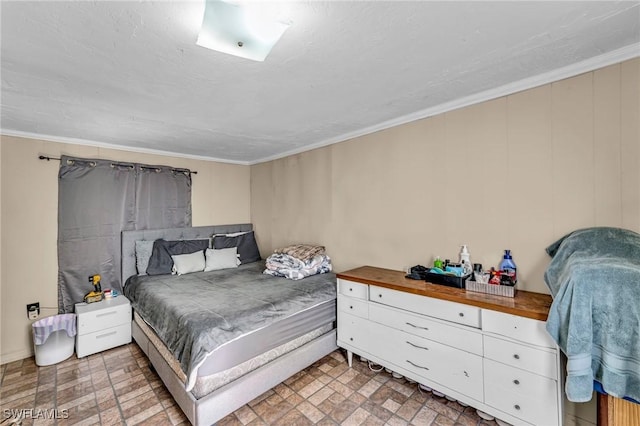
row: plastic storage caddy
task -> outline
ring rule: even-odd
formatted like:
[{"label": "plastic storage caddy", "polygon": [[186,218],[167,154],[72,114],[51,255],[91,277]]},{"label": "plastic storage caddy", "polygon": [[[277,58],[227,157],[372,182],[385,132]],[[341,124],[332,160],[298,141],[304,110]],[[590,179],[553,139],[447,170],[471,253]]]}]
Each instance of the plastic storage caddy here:
[{"label": "plastic storage caddy", "polygon": [[428,272],[424,274],[426,282],[436,284],[465,289],[465,281],[472,275],[470,274],[460,277],[449,275]]},{"label": "plastic storage caddy", "polygon": [[73,355],[74,349],[76,330],[76,314],[60,314],[39,320],[32,324],[35,358],[36,365],[41,366],[51,365],[63,361]]}]

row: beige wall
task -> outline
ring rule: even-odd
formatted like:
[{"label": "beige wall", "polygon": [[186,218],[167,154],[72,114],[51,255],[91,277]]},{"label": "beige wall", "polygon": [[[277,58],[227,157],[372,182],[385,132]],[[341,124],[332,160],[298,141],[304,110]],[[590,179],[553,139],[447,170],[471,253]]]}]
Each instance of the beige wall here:
[{"label": "beige wall", "polygon": [[0,364],[29,356],[32,352],[31,336],[29,327],[32,322],[26,317],[26,304],[39,301],[44,316],[57,314],[57,175],[60,162],[39,160],[37,156],[41,154],[57,157],[62,154],[94,158],[100,158],[188,168],[199,172],[193,176],[192,198],[193,226],[250,222],[250,168],[245,166],[119,151],[100,148],[2,136],[0,148],[1,172],[1,280],[1,307]]},{"label": "beige wall", "polygon": [[[592,226],[615,226],[640,231],[640,58],[530,90],[414,122],[324,148],[253,166],[251,170],[252,219],[264,258],[276,247],[295,242],[312,242],[326,245],[337,272],[366,264],[399,270],[417,264],[430,264],[436,255],[457,260],[460,244],[469,244],[473,262],[497,267],[504,248],[512,248],[523,290],[548,293],[542,277],[549,260],[544,248],[571,230]],[[565,404],[567,425],[596,424],[595,398],[588,404]]]},{"label": "beige wall", "polygon": [[316,150],[253,166],[251,170],[252,219],[264,257],[280,245],[296,242],[315,242],[325,244],[338,272],[365,264],[400,270],[412,265],[431,263],[435,255],[457,260],[460,244],[468,244],[473,261],[488,266],[498,266],[504,248],[512,249],[519,270],[522,289],[548,293],[542,277],[549,260],[544,248],[569,231],[588,226],[620,226],[640,232],[640,138],[639,134],[640,60],[636,59],[530,90],[414,122]]}]

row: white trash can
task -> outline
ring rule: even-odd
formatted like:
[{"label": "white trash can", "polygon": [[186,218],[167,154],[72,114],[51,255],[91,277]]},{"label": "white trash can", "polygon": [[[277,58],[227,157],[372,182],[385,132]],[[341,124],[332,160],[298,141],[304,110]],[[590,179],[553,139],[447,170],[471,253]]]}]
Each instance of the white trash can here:
[{"label": "white trash can", "polygon": [[41,366],[45,366],[58,363],[70,357],[74,352],[76,329],[76,314],[61,314],[44,318],[32,324],[35,358],[36,365]]}]

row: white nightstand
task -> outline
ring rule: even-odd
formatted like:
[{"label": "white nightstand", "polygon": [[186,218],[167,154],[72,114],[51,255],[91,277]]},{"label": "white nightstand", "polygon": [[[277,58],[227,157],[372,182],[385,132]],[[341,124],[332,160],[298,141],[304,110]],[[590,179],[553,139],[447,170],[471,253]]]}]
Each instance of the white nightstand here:
[{"label": "white nightstand", "polygon": [[74,305],[77,317],[76,353],[79,358],[131,342],[131,326],[132,314],[130,302],[126,297],[121,295],[114,298],[92,303],[81,303]]}]

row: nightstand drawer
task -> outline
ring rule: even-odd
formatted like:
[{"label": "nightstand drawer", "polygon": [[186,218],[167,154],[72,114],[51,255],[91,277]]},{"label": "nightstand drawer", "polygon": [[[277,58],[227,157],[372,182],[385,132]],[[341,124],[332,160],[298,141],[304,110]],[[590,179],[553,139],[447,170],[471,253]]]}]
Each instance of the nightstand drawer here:
[{"label": "nightstand drawer", "polygon": [[93,310],[88,312],[84,312],[77,316],[78,320],[77,328],[78,334],[82,335],[106,329],[108,327],[112,327],[126,324],[130,326],[132,317],[131,312],[131,307],[129,303],[109,306],[108,301],[96,302],[101,303],[107,302],[99,309]]},{"label": "nightstand drawer", "polygon": [[131,342],[131,323],[130,322],[114,327],[103,329],[99,331],[83,335],[78,334],[76,338],[76,353],[79,358],[95,353]]}]

